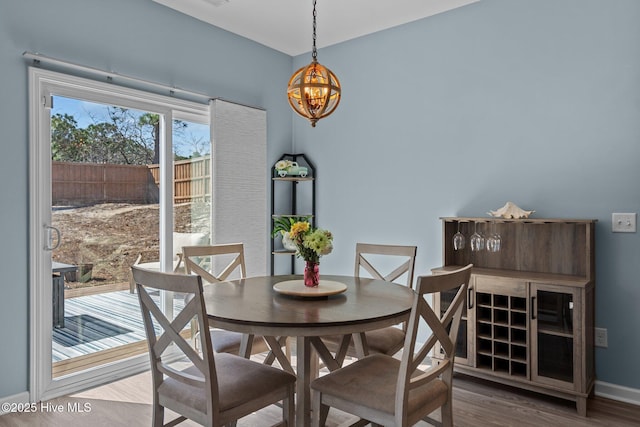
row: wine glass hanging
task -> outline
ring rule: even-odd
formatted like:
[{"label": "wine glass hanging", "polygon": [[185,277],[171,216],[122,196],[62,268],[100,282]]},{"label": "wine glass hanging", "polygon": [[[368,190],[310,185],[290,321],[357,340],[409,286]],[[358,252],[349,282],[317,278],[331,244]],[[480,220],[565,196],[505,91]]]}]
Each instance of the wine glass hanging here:
[{"label": "wine glass hanging", "polygon": [[494,222],[492,225],[492,231],[486,241],[486,247],[489,252],[496,252],[500,251],[501,247],[501,243],[502,243],[500,234],[496,230],[496,225]]},{"label": "wine glass hanging", "polygon": [[470,237],[471,250],[475,252],[482,251],[485,247],[485,239],[484,235],[480,232],[481,233],[478,233],[477,228],[477,222],[475,222],[474,225],[474,234]]},{"label": "wine glass hanging", "polygon": [[466,237],[461,233],[460,228],[460,222],[458,222],[457,225],[457,231],[453,237],[453,244],[454,250],[461,250],[465,248],[466,241]]},{"label": "wine glass hanging", "polygon": [[[486,249],[489,252],[499,252],[502,247],[502,238],[497,230],[496,222],[491,221],[491,229],[486,236],[480,231],[478,231],[478,221],[474,221],[474,232],[470,238],[470,246],[472,252],[478,252]],[[452,240],[453,242],[453,247],[456,251],[464,249],[466,245],[466,237],[460,230],[460,221],[457,224],[457,231],[454,235]]]}]

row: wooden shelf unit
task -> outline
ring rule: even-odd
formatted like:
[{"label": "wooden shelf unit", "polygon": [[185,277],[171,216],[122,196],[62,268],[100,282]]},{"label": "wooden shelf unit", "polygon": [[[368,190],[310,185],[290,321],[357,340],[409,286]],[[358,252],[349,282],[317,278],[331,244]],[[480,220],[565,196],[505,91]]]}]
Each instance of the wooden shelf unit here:
[{"label": "wooden shelf unit", "polygon": [[[586,403],[595,381],[594,347],[595,245],[595,220],[569,219],[518,219],[455,217],[443,217],[443,266],[433,270],[434,274],[459,268],[470,263],[474,264],[468,297],[456,349],[456,371],[482,378],[574,401],[580,414],[586,417]],[[501,236],[502,246],[500,252],[470,251],[469,239],[475,230],[486,235],[497,232]],[[453,235],[459,230],[465,235],[467,243],[462,250],[453,249]],[[436,309],[445,312],[451,295],[444,295],[434,301]],[[436,348],[433,357],[438,362],[441,349]]]}]

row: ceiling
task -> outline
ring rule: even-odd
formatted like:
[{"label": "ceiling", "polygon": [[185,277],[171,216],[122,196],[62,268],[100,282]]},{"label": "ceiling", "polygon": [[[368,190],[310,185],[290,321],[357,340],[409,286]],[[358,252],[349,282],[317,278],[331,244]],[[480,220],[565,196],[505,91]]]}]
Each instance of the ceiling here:
[{"label": "ceiling", "polygon": [[[152,0],[158,3],[208,23],[252,40],[292,56],[311,51],[312,41],[312,0]],[[324,47],[430,16],[475,2],[480,0],[318,0],[317,5],[317,48]]]}]

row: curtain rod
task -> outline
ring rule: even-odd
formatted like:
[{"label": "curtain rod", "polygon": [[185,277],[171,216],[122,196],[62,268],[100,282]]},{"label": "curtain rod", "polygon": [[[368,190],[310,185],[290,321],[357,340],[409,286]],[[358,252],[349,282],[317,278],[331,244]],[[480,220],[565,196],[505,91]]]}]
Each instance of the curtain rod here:
[{"label": "curtain rod", "polygon": [[208,95],[179,88],[180,87],[171,86],[125,75],[112,71],[107,71],[92,67],[86,66],[63,60],[43,55],[39,53],[27,52],[25,51],[22,56],[27,59],[33,60],[34,64],[46,63],[58,66],[66,69],[70,69],[84,72],[104,77],[108,82],[112,83],[116,79],[150,86],[164,91],[168,91],[170,96],[177,94],[182,94],[191,97],[207,100],[216,99]]}]

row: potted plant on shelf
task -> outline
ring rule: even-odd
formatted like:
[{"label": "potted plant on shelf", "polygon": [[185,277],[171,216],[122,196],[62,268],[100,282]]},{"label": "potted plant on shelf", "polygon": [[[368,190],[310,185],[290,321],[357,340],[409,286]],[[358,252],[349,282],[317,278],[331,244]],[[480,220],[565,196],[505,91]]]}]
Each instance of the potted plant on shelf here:
[{"label": "potted plant on shelf", "polygon": [[296,251],[297,247],[289,235],[292,226],[297,222],[307,222],[310,218],[310,216],[282,216],[274,219],[274,224],[272,233],[272,237],[276,237],[279,233],[282,237],[283,247],[287,250],[292,251]]}]

